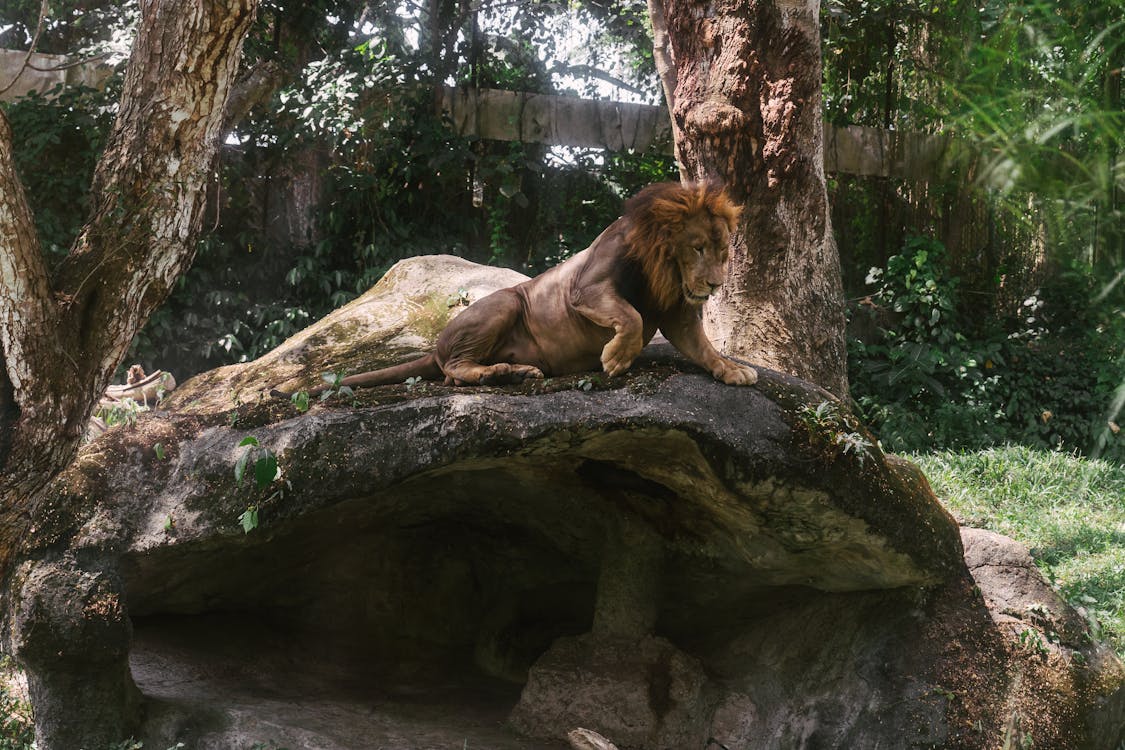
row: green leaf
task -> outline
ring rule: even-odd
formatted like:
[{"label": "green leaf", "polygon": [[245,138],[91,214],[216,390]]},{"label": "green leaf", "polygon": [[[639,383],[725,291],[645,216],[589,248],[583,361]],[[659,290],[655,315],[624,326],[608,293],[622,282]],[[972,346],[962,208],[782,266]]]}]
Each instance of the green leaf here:
[{"label": "green leaf", "polygon": [[251,451],[247,450],[238,458],[234,467],[234,476],[237,484],[241,486],[246,468],[251,456]]},{"label": "green leaf", "polygon": [[246,534],[258,527],[259,523],[258,514],[258,510],[256,506],[250,506],[239,516],[238,520]]},{"label": "green leaf", "polygon": [[259,488],[263,488],[271,484],[278,475],[278,465],[276,456],[270,451],[267,450],[263,455],[259,457],[255,463],[255,477],[256,483]]},{"label": "green leaf", "polygon": [[157,460],[164,460],[165,456],[165,452],[164,447],[162,443],[156,443],[153,447]]},{"label": "green leaf", "polygon": [[248,446],[246,445],[259,446],[259,441],[255,437],[251,436],[246,436],[238,445],[238,447]]}]

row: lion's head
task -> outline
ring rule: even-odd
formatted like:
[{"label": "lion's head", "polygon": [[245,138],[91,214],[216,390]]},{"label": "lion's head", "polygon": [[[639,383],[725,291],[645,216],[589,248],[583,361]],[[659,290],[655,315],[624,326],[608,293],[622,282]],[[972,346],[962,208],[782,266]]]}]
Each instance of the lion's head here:
[{"label": "lion's head", "polygon": [[729,237],[737,224],[740,211],[720,187],[704,183],[683,186],[678,183],[658,183],[648,187],[626,202],[624,216],[631,221],[626,238],[627,256],[640,262],[655,300],[662,308],[669,309],[681,301],[694,306],[701,305],[724,282],[729,251]]}]

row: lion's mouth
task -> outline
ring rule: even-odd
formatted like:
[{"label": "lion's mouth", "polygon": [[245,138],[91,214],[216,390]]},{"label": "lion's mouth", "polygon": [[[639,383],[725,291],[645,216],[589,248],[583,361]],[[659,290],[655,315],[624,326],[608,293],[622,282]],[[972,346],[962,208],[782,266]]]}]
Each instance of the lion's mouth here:
[{"label": "lion's mouth", "polygon": [[709,293],[701,294],[703,295],[697,294],[685,287],[683,290],[686,300],[691,303],[700,304],[706,302],[710,295]]}]

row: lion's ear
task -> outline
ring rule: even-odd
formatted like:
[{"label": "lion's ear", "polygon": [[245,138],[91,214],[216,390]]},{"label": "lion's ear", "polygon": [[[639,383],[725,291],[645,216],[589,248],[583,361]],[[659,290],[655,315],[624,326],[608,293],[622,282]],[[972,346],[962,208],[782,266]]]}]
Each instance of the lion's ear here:
[{"label": "lion's ear", "polygon": [[736,205],[728,201],[728,205],[731,207],[727,216],[728,228],[733,234],[739,223],[744,209],[743,206]]},{"label": "lion's ear", "polygon": [[711,194],[709,202],[711,211],[714,215],[722,218],[726,223],[729,231],[733,233],[738,224],[743,211],[743,207],[735,204],[724,187]]}]

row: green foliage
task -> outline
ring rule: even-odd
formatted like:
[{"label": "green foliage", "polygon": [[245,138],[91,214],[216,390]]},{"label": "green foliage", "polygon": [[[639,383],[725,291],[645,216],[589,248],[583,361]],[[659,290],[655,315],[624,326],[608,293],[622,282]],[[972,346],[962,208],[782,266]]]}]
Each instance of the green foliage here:
[{"label": "green foliage", "polygon": [[258,440],[252,436],[248,436],[239,443],[239,447],[246,447],[234,465],[234,475],[236,483],[241,485],[245,476],[247,468],[252,466],[256,486],[260,489],[266,488],[281,475],[276,455],[269,449],[261,446]]},{"label": "green foliage", "polygon": [[[35,737],[32,717],[31,706],[24,700],[14,695],[6,683],[0,685],[0,750],[28,750],[33,747]],[[5,666],[5,670],[9,670],[11,666]]]},{"label": "green foliage", "polygon": [[354,395],[353,389],[349,386],[341,384],[345,376],[342,372],[333,372],[331,373],[323,373],[321,376],[322,381],[326,384],[326,390],[321,393],[320,400],[325,401],[336,396],[351,397]]},{"label": "green foliage", "polygon": [[282,471],[275,453],[268,448],[261,445],[259,439],[248,435],[239,442],[238,447],[245,448],[236,461],[234,468],[234,477],[237,485],[241,486],[248,470],[252,470],[256,495],[260,497],[265,496],[260,502],[250,503],[238,517],[238,521],[244,532],[248,534],[259,526],[259,516],[261,507],[281,498],[290,487],[289,481],[282,479]]},{"label": "green foliage", "polygon": [[1043,0],[1032,0],[1011,4],[987,3],[982,14],[982,42],[969,48],[969,60],[962,76],[948,84],[954,106],[948,117],[950,129],[976,142],[985,155],[978,183],[992,192],[1001,210],[1046,229],[1053,256],[1120,269],[1125,261],[1125,212],[1120,198],[1125,184],[1125,114],[1121,93],[1121,60],[1125,50],[1125,6],[1118,0],[1107,0],[1070,7]]},{"label": "green foliage", "polygon": [[910,237],[901,253],[888,259],[887,269],[871,268],[866,283],[877,285],[876,298],[900,318],[897,330],[888,334],[905,342],[928,344],[946,348],[962,342],[963,338],[953,330],[951,324],[957,313],[956,305],[958,280],[947,275],[944,264],[945,248],[939,241],[924,237]]},{"label": "green foliage", "polygon": [[257,506],[251,505],[237,518],[244,531],[247,534],[257,528],[259,523]]},{"label": "green foliage", "polygon": [[1027,651],[1037,656],[1046,657],[1049,653],[1048,649],[1041,633],[1037,630],[1033,628],[1025,628],[1018,633],[1017,644],[1020,649]]},{"label": "green foliage", "polygon": [[307,412],[310,406],[310,395],[308,391],[302,390],[295,393],[290,397],[291,403],[293,403],[298,412],[302,413]]},{"label": "green foliage", "polygon": [[[885,289],[879,321],[887,333],[851,346],[853,379],[868,416],[878,423],[885,443],[892,446],[981,445],[1012,441],[1121,454],[1114,419],[1124,401],[1122,357],[1120,273],[1125,267],[1125,113],[1121,93],[1121,62],[1125,49],[1125,5],[1119,0],[1067,5],[1041,0],[938,3],[933,0],[833,0],[825,4],[825,107],[831,122],[948,134],[955,146],[939,174],[873,181],[840,175],[829,185],[847,289],[863,295],[862,267],[879,266],[896,282],[909,283],[895,263],[917,260],[916,247],[894,252],[912,239],[904,231],[947,238],[952,255],[932,269],[946,277],[932,279],[947,298],[922,299],[927,289]],[[913,297],[895,301],[911,310],[897,312],[889,298],[896,290]],[[928,332],[918,314],[938,316]]]},{"label": "green foliage", "polygon": [[1,104],[13,130],[13,157],[31,205],[40,242],[49,259],[56,262],[68,251],[90,211],[89,191],[95,165],[115,113],[116,89],[111,85],[103,92],[77,87],[57,88],[46,96],[32,94],[12,103]]},{"label": "green foliage", "polygon": [[926,131],[936,130],[940,123],[944,81],[960,78],[965,49],[978,34],[979,3],[953,0],[826,0],[822,17],[822,33],[825,51],[825,108],[829,122]]},{"label": "green foliage", "polygon": [[595,384],[596,377],[588,377],[579,379],[576,384],[576,389],[587,392],[591,391]]},{"label": "green foliage", "polygon": [[[223,150],[218,179],[208,190],[208,214],[196,261],[135,340],[128,361],[173,370],[182,377],[214,366],[256,358],[321,316],[370,288],[396,260],[419,254],[445,252],[537,272],[586,246],[617,214],[621,199],[658,174],[672,174],[671,159],[656,155],[553,154],[540,145],[488,143],[455,134],[433,104],[434,87],[448,82],[552,92],[586,68],[611,67],[627,89],[656,91],[643,2],[581,7],[502,3],[475,8],[471,18],[453,6],[439,4],[437,20],[415,7],[401,9],[324,0],[314,3],[273,3],[263,7],[245,49],[248,64],[270,58],[294,74],[275,99],[242,122]],[[35,96],[5,107],[15,133],[15,152],[46,252],[57,258],[66,252],[90,211],[90,178],[115,112],[120,76],[103,92],[67,89],[55,100]],[[80,17],[65,6],[55,11],[40,50],[104,52],[125,37],[121,9],[84,8]],[[320,202],[304,232],[292,232],[299,208],[288,204],[287,182],[303,179]],[[18,31],[35,22],[40,6],[22,1],[0,14]],[[574,39],[576,21],[591,42],[563,50],[562,40]]]},{"label": "green foliage", "polygon": [[1085,458],[1062,452],[1011,446],[974,452],[944,451],[910,456],[925,472],[937,495],[964,524],[987,528],[1012,537],[1027,545],[1046,576],[1078,610],[1094,622],[1120,655],[1125,655],[1125,541],[1118,530],[1125,524],[1125,467],[1118,463]]},{"label": "green foliage", "polygon": [[[1111,428],[1117,425],[1107,411],[1125,370],[1125,323],[1110,300],[1096,298],[1092,274],[1077,268],[1059,272],[1021,306],[1021,314],[1005,321],[966,321],[961,314],[957,279],[947,275],[941,245],[932,240],[915,238],[882,269],[873,269],[868,278],[876,287],[871,299],[879,329],[874,337],[849,341],[849,363],[853,397],[886,448],[894,451],[921,450],[928,447],[977,448],[1008,442],[1043,448],[1095,451],[1108,457],[1125,458],[1125,444]],[[861,309],[856,315],[873,314]]]},{"label": "green foliage", "polygon": [[853,455],[862,467],[873,445],[860,431],[860,426],[854,416],[841,409],[840,403],[825,401],[815,406],[802,406],[797,412],[797,416],[803,426],[811,444],[821,453],[826,461],[830,461],[839,456]]},{"label": "green foliage", "polygon": [[950,429],[973,434],[980,414],[976,390],[988,370],[994,367],[998,354],[979,356],[973,352],[957,321],[957,279],[948,277],[944,270],[944,250],[939,242],[925,238],[910,238],[902,253],[889,258],[886,269],[872,268],[866,280],[876,287],[871,299],[876,321],[880,324],[877,337],[866,342],[855,339],[849,341],[849,358],[852,395],[887,449],[898,450],[926,446],[931,441],[956,440]]},{"label": "green foliage", "polygon": [[108,406],[98,408],[95,412],[95,416],[101,417],[109,428],[117,425],[134,426],[141,413],[148,411],[149,407],[130,398],[124,398]]}]

